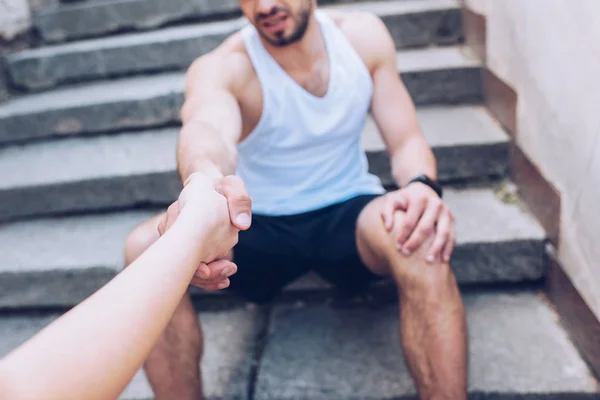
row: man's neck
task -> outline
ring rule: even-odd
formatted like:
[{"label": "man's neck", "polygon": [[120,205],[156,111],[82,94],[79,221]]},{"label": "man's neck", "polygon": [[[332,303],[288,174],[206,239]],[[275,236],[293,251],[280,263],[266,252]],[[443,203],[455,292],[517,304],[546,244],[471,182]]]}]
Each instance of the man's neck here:
[{"label": "man's neck", "polygon": [[326,52],[326,48],[322,32],[319,24],[313,11],[311,16],[304,36],[299,40],[291,44],[282,47],[274,46],[270,44],[261,38],[263,45],[267,51],[278,63],[286,72],[297,70],[311,70],[315,60]]}]

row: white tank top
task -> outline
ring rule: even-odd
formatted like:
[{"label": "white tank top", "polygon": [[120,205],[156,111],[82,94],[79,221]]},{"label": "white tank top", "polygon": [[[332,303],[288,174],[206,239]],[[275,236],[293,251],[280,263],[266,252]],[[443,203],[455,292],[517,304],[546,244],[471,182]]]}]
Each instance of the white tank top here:
[{"label": "white tank top", "polygon": [[261,84],[263,93],[263,110],[258,124],[248,137],[238,145],[237,175],[242,178],[252,199],[254,213],[273,216],[297,214],[317,209],[346,200],[361,194],[379,194],[384,192],[380,179],[368,173],[367,158],[360,139],[370,105],[373,89],[371,77],[365,65],[343,34],[326,14],[316,11],[316,18],[321,28],[328,53],[330,74],[328,90],[324,97],[315,97],[294,81],[270,55],[264,47],[254,26],[248,25],[241,30],[248,53]]}]

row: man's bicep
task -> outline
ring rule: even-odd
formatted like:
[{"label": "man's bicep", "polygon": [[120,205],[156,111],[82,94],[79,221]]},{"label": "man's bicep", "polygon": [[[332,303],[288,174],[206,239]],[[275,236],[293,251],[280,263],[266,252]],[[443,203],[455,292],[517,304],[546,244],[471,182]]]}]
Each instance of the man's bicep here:
[{"label": "man's bicep", "polygon": [[[239,105],[234,95],[228,91],[223,89],[219,89],[209,88],[205,93],[186,101],[182,110],[182,121],[184,126],[192,124],[207,125],[215,129],[224,137],[237,143],[241,135],[242,123]],[[184,110],[187,111],[186,107],[191,110],[184,116]]]},{"label": "man's bicep", "polygon": [[201,170],[211,171],[216,176],[220,174],[226,175],[234,172],[236,161],[236,146],[241,136],[241,114],[237,100],[230,88],[226,68],[219,71],[219,59],[209,60],[200,64],[194,63],[188,73],[186,83],[185,102],[181,111],[183,126],[180,132],[177,148],[177,156],[178,168],[183,182],[192,173]]},{"label": "man's bicep", "polygon": [[202,123],[213,127],[226,137],[237,141],[241,135],[241,129],[242,125],[240,108],[236,98],[231,89],[231,82],[226,69],[219,69],[220,59],[210,59],[191,66],[186,80],[185,101],[181,111],[181,117],[184,126],[193,123]]}]

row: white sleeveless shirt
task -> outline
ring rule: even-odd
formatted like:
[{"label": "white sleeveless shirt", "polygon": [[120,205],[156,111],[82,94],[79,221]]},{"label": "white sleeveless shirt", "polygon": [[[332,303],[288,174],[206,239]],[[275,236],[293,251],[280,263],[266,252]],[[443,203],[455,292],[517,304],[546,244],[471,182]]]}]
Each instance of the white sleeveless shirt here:
[{"label": "white sleeveless shirt", "polygon": [[367,159],[360,138],[371,102],[373,87],[370,75],[362,60],[336,25],[326,14],[316,10],[315,14],[324,38],[329,58],[329,85],[325,97],[316,97],[308,92],[290,77],[265,49],[254,26],[249,25],[241,29],[246,48],[261,85],[263,94],[263,109],[259,122],[251,134],[238,145],[237,175],[242,178],[252,199],[254,213],[271,216],[296,214],[322,208],[332,204],[344,201],[361,194],[382,194],[384,190],[378,178],[368,173]]}]

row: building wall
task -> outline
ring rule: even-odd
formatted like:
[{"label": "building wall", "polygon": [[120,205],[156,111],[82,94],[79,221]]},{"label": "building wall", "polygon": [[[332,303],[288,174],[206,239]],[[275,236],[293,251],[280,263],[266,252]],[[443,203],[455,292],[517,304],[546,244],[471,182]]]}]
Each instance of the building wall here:
[{"label": "building wall", "polygon": [[30,8],[27,0],[0,0],[0,39],[7,41],[9,41],[19,34],[23,33],[28,30],[31,22]]},{"label": "building wall", "polygon": [[489,68],[517,91],[519,97],[517,122],[518,126],[518,144],[545,176],[560,190],[562,199],[561,222],[561,237],[559,242],[558,255],[568,275],[594,312],[600,319],[600,53],[600,0],[465,0],[468,7],[487,16],[487,60]]}]

